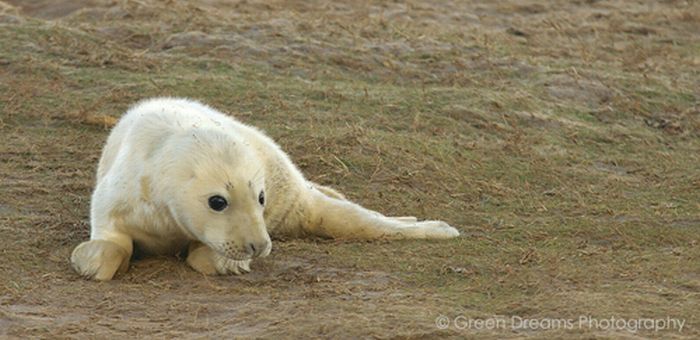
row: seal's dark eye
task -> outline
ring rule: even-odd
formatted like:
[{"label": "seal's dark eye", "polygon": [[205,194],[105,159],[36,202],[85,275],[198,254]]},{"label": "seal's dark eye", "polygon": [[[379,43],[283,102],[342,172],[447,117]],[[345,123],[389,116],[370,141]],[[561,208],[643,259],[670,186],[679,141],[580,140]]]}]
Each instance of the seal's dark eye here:
[{"label": "seal's dark eye", "polygon": [[261,191],[258,198],[260,205],[263,206],[265,205],[265,198],[264,191]]},{"label": "seal's dark eye", "polygon": [[224,210],[227,206],[228,204],[225,198],[222,197],[218,195],[214,195],[216,196],[211,196],[208,200],[209,207],[214,210],[216,211],[220,211]]}]

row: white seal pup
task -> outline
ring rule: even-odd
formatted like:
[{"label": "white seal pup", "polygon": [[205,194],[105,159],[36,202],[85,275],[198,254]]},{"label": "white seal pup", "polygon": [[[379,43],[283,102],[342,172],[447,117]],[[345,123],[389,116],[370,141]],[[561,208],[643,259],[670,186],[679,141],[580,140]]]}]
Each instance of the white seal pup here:
[{"label": "white seal pup", "polygon": [[393,238],[451,238],[460,235],[456,229],[441,221],[419,221],[414,217],[387,217],[349,201],[336,190],[307,181],[275,142],[260,131],[200,103],[185,99],[157,98],[139,103],[128,111],[113,128],[102,154],[97,171],[97,181],[91,204],[91,239],[75,247],[71,257],[72,266],[80,275],[97,280],[110,280],[118,272],[126,270],[135,248],[146,254],[175,254],[187,249],[187,264],[203,274],[238,274],[249,271],[251,258],[267,256],[271,250],[270,234],[292,236],[316,235],[333,238],[358,239]]}]

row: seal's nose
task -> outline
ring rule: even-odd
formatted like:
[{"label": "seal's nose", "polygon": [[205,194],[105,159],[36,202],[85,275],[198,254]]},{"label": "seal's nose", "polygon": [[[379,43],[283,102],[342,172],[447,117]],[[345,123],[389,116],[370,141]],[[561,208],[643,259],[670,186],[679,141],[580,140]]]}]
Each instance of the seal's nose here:
[{"label": "seal's nose", "polygon": [[253,257],[263,257],[268,255],[270,251],[271,245],[271,241],[266,240],[262,242],[251,242],[246,244],[246,253]]},{"label": "seal's nose", "polygon": [[251,256],[256,256],[256,247],[254,243],[248,243],[246,246],[246,253]]}]

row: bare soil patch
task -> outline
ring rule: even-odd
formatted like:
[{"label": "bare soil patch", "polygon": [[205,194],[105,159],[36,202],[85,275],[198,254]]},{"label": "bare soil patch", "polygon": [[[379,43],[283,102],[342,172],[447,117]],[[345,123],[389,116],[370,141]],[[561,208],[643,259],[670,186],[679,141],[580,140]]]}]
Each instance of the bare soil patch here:
[{"label": "bare soil patch", "polygon": [[[0,7],[0,336],[11,338],[214,337],[295,338],[301,337],[454,338],[700,338],[700,246],[700,57],[700,3],[691,1],[369,1],[361,2],[321,1],[3,1]],[[348,242],[316,239],[275,241],[271,256],[252,265],[253,273],[235,277],[203,277],[176,258],[148,258],[134,262],[128,273],[108,283],[85,282],[71,270],[67,259],[73,247],[88,237],[88,210],[96,163],[110,126],[134,101],[151,96],[184,96],[202,100],[270,133],[312,180],[337,187],[352,199],[388,214],[444,219],[461,230],[464,237],[446,242]],[[660,331],[588,328],[559,329],[480,329],[455,327],[454,318],[578,319],[582,315],[597,318],[684,318],[685,329]],[[440,315],[454,321],[444,330],[435,323]]]}]

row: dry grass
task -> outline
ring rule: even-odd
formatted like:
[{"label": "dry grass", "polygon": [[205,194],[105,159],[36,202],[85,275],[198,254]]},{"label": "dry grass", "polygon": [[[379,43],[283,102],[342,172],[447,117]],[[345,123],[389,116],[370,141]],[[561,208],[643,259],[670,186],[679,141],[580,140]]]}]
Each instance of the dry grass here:
[{"label": "dry grass", "polygon": [[[0,264],[0,335],[54,337],[175,336],[326,337],[392,337],[581,338],[700,338],[700,137],[700,4],[693,1],[409,1],[405,2],[247,1],[208,1],[195,4],[173,1],[31,1],[21,6],[5,0],[0,2],[0,230],[3,260]],[[254,265],[252,274],[239,277],[200,277],[177,259],[138,260],[126,275],[106,284],[82,281],[70,270],[67,259],[72,247],[88,237],[87,215],[95,165],[110,124],[135,100],[160,95],[196,97],[266,130],[288,151],[310,179],[337,187],[362,204],[390,214],[443,219],[460,228],[465,236],[449,242],[340,242],[324,240],[277,241],[272,256]],[[656,333],[587,329],[559,330],[439,330],[433,322],[438,315],[471,317],[577,318],[581,315],[686,319],[685,330]]]}]

